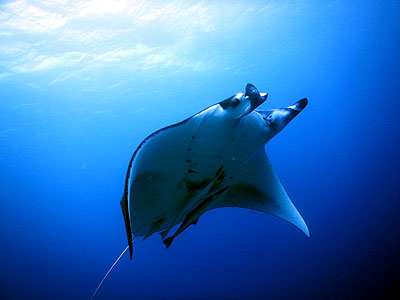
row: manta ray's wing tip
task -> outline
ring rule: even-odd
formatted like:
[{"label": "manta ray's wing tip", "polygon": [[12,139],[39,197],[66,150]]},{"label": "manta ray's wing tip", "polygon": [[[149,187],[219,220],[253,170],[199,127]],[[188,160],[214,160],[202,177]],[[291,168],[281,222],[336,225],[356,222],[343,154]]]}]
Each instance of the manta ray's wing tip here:
[{"label": "manta ray's wing tip", "polygon": [[309,238],[311,238],[311,234],[308,228],[309,227],[306,227],[306,231],[303,231],[305,235]]},{"label": "manta ray's wing tip", "polygon": [[301,222],[297,224],[295,224],[308,238],[312,238],[311,237],[310,231],[307,225],[303,219],[304,218],[301,218]]}]

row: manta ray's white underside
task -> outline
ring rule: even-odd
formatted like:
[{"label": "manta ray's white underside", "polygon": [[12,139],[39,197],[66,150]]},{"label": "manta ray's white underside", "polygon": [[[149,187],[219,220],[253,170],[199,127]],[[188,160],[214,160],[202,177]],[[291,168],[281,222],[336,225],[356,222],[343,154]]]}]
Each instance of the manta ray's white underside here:
[{"label": "manta ray's white underside", "polygon": [[129,216],[132,233],[136,236],[148,237],[158,231],[164,239],[172,227],[181,224],[177,232],[163,241],[168,247],[175,236],[182,232],[188,226],[196,223],[199,217],[208,210],[221,207],[239,207],[262,211],[281,218],[295,225],[309,237],[309,231],[303,219],[290,200],[274,172],[265,152],[263,137],[256,134],[259,127],[265,126],[262,116],[255,111],[235,121],[225,117],[219,103],[182,122],[162,129],[148,137],[140,146],[133,157],[128,181]]}]

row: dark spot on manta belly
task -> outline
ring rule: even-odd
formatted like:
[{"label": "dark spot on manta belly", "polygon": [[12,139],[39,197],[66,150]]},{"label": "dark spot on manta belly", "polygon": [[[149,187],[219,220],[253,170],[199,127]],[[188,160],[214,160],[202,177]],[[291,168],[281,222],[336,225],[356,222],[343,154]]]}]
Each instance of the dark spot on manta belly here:
[{"label": "dark spot on manta belly", "polygon": [[189,163],[193,162],[189,159],[186,159],[187,164],[188,163]]},{"label": "dark spot on manta belly", "polygon": [[187,172],[190,173],[199,173],[197,171],[190,169],[188,169]]}]

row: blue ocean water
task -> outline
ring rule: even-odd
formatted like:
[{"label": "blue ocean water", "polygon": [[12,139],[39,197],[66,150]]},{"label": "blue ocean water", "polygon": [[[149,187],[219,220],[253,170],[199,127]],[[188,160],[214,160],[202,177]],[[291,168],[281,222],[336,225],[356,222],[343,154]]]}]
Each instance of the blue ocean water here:
[{"label": "blue ocean water", "polygon": [[293,226],[273,216],[244,209],[224,208],[208,212],[176,239],[168,250],[157,235],[135,243],[133,261],[124,256],[98,293],[97,299],[392,299],[384,295],[396,290],[400,277],[399,245],[400,241],[399,127],[400,5],[398,1],[170,1],[35,1],[13,0],[0,3],[0,299],[88,299],[109,267],[126,246],[125,229],[119,203],[122,196],[126,171],[131,155],[142,140],[157,129],[177,122],[244,89],[248,81],[270,96],[261,109],[285,107],[304,97],[310,99],[307,108],[267,145],[266,150],[283,185],[310,228],[310,240]]}]

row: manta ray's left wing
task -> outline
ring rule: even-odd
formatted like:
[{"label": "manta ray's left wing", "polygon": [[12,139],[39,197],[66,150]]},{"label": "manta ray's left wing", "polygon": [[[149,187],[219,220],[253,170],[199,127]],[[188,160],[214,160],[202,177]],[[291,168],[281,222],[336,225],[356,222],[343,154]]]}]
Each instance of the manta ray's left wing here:
[{"label": "manta ray's left wing", "polygon": [[271,165],[265,152],[264,148],[260,148],[247,160],[241,163],[236,170],[234,175],[234,180],[228,189],[214,203],[212,208],[225,207],[238,207],[251,209],[261,211],[276,216],[293,224],[305,233],[306,236],[310,237],[309,229],[302,217],[293,204],[282,186]]}]

